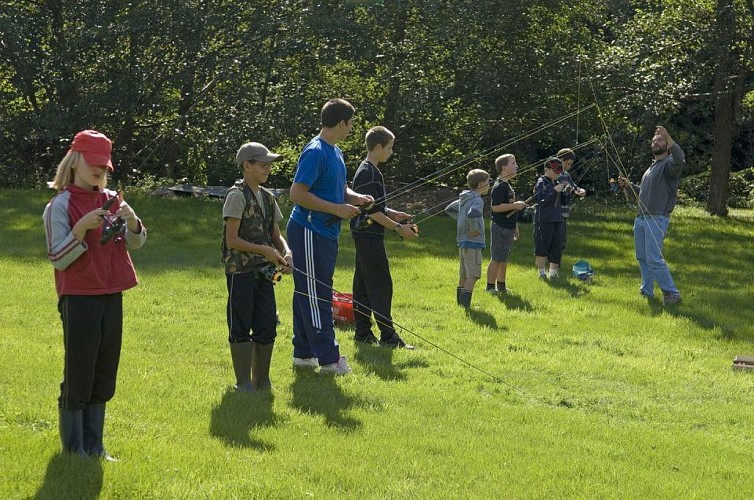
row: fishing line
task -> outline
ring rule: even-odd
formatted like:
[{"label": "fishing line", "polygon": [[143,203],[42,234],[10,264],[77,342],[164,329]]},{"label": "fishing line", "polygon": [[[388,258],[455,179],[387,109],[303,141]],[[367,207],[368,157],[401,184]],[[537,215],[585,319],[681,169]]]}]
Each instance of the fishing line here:
[{"label": "fishing line", "polygon": [[401,196],[440,177],[456,171],[465,166],[473,161],[487,156],[498,150],[508,147],[551,127],[571,118],[579,113],[595,107],[594,103],[582,109],[574,111],[552,121],[523,133],[513,138],[499,143],[474,154],[468,156],[450,165],[418,179],[382,198],[375,200],[375,203],[385,203]]},{"label": "fishing line", "polygon": [[[351,299],[352,303],[373,313],[378,324],[385,326],[389,328],[391,322],[393,327],[397,327],[410,334],[456,360],[473,369],[489,377],[493,380],[509,387],[519,392],[528,398],[528,394],[519,388],[503,380],[497,376],[479,367],[456,355],[399,323],[393,320],[355,300]],[[294,266],[290,266],[294,271],[337,294],[344,295],[343,293],[313,276],[299,269]],[[296,290],[294,284],[294,292],[304,296],[310,299],[313,298],[309,294]],[[316,296],[316,300],[327,303],[332,308],[331,302]],[[363,312],[357,311],[363,315],[367,314]]]},{"label": "fishing line", "polygon": [[[616,154],[616,167],[618,171],[628,182],[628,187],[636,200],[641,213],[645,217],[650,219],[660,233],[663,233],[654,215],[648,213],[647,207],[641,200],[637,191],[634,187],[634,184],[628,180],[627,170],[620,159],[617,148],[614,143],[600,108],[597,98],[593,83],[590,78],[589,82],[594,96],[594,103],[597,109],[597,113],[606,135],[609,142]],[[664,259],[662,247],[656,237],[654,231],[649,231],[660,254],[660,258]]]}]

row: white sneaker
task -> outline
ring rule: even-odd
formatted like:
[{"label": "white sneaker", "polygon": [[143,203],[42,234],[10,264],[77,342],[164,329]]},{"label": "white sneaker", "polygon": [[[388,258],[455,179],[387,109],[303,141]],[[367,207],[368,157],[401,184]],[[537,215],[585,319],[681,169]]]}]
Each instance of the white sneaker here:
[{"label": "white sneaker", "polygon": [[335,375],[343,375],[351,373],[351,369],[347,363],[347,359],[346,356],[340,356],[338,361],[339,362],[321,366],[320,373],[331,373]]},{"label": "white sneaker", "polygon": [[550,269],[549,273],[549,277],[550,279],[554,279],[559,277],[559,273],[557,269]]},{"label": "white sneaker", "polygon": [[293,357],[293,368],[301,368],[316,369],[319,365],[317,357],[305,358],[301,358]]}]

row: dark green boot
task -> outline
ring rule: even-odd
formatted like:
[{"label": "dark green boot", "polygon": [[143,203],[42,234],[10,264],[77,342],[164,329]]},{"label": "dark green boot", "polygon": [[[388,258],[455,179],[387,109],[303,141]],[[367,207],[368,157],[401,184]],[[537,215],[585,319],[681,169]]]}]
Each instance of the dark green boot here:
[{"label": "dark green boot", "polygon": [[274,343],[266,344],[260,344],[252,341],[252,362],[251,366],[252,376],[252,384],[255,390],[268,390],[272,389],[269,373]]},{"label": "dark green boot", "polygon": [[84,450],[83,431],[83,410],[69,410],[59,409],[59,429],[62,447],[63,452],[67,452],[83,456],[88,456]]},{"label": "dark green boot", "polygon": [[472,296],[472,290],[461,289],[459,299],[459,304],[466,309],[470,309],[471,302]]},{"label": "dark green boot", "polygon": [[230,343],[230,349],[232,358],[232,362],[236,380],[235,390],[239,392],[255,392],[251,382],[252,350],[252,342],[244,342],[242,343]]},{"label": "dark green boot", "polygon": [[463,287],[457,287],[457,303],[458,305],[462,305],[461,302],[461,293],[463,289]]},{"label": "dark green boot", "polygon": [[83,435],[84,451],[90,455],[94,455],[107,461],[118,461],[108,454],[103,445],[103,433],[105,417],[105,403],[96,403],[94,404],[89,404],[83,412]]}]

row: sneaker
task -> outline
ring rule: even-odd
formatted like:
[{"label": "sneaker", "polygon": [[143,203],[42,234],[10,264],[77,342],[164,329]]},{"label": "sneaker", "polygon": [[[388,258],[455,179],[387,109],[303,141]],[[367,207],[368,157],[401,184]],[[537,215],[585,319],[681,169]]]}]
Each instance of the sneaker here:
[{"label": "sneaker", "polygon": [[502,289],[498,289],[497,292],[500,295],[506,295],[510,293],[512,293],[512,291],[511,289],[506,287],[507,288]]},{"label": "sneaker", "polygon": [[639,292],[640,296],[647,299],[653,299],[654,297],[653,293],[652,295],[651,295],[647,293],[642,289],[640,287]]},{"label": "sneaker", "polygon": [[559,278],[559,273],[557,269],[550,269],[549,275],[549,279],[552,279]]},{"label": "sneaker", "polygon": [[407,344],[396,334],[393,334],[393,336],[386,340],[380,340],[379,344],[384,347],[395,348],[401,348],[409,350],[415,349],[415,346]]},{"label": "sneaker", "polygon": [[293,357],[293,368],[301,368],[316,369],[319,365],[317,357],[305,358],[301,358]]},{"label": "sneaker", "polygon": [[663,292],[663,301],[664,305],[674,305],[679,304],[683,301],[680,293],[674,292],[667,293]]},{"label": "sneaker", "polygon": [[485,292],[491,295],[497,295],[498,292],[494,289],[485,289]]},{"label": "sneaker", "polygon": [[338,362],[321,366],[320,373],[325,373],[337,375],[345,375],[351,373],[351,369],[347,363],[347,357],[342,355],[339,359]]},{"label": "sneaker", "polygon": [[354,334],[354,341],[365,344],[374,345],[379,344],[379,340],[370,332],[367,334]]},{"label": "sneaker", "polygon": [[543,280],[547,280],[548,278],[546,273],[544,272],[539,272],[539,278]]}]

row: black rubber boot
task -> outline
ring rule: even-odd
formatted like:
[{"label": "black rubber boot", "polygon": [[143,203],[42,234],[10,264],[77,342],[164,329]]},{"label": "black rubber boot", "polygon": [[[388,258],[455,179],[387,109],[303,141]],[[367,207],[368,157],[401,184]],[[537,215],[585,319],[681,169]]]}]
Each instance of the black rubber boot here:
[{"label": "black rubber boot", "polygon": [[96,403],[94,404],[89,404],[83,412],[83,436],[84,450],[87,454],[96,456],[108,461],[118,461],[108,454],[103,445],[103,433],[105,417],[105,403]]},{"label": "black rubber boot", "polygon": [[470,308],[472,296],[472,290],[461,289],[460,294],[459,300],[459,304],[466,309]]},{"label": "black rubber boot", "polygon": [[252,358],[251,363],[252,381],[252,385],[255,390],[271,390],[272,388],[269,373],[274,343],[266,344],[260,344],[252,341]]},{"label": "black rubber boot", "polygon": [[68,452],[83,456],[88,456],[84,450],[83,429],[83,410],[67,410],[59,409],[59,429],[62,447],[63,452]]},{"label": "black rubber boot", "polygon": [[231,343],[230,348],[232,359],[233,367],[236,379],[235,390],[241,392],[255,392],[251,382],[252,350],[252,342],[244,342],[242,343]]},{"label": "black rubber boot", "polygon": [[461,295],[463,288],[464,287],[457,287],[457,303],[458,305],[462,305],[461,300]]}]

